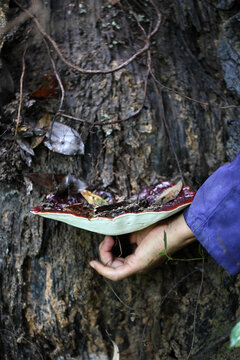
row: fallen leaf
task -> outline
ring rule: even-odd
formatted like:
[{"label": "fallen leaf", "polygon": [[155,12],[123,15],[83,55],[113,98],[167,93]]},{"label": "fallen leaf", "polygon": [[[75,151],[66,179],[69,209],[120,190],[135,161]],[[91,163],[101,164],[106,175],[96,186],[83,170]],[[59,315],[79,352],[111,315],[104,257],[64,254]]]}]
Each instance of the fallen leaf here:
[{"label": "fallen leaf", "polygon": [[24,124],[20,126],[17,129],[17,133],[22,137],[31,137],[33,135],[33,131],[32,127],[26,124]]},{"label": "fallen leaf", "polygon": [[82,190],[81,193],[83,197],[87,200],[87,202],[95,207],[103,206],[104,205],[108,205],[108,202],[104,199],[100,197],[100,196],[93,193],[87,190]]},{"label": "fallen leaf", "polygon": [[65,176],[64,174],[60,174],[42,173],[44,174],[38,173],[27,173],[23,175],[29,178],[35,183],[45,188],[46,189],[51,191],[56,190],[56,188],[61,182]]},{"label": "fallen leaf", "polygon": [[22,148],[20,148],[20,154],[22,159],[24,160],[28,167],[30,167],[32,163],[32,158],[30,154],[29,156],[29,153],[22,150]]},{"label": "fallen leaf", "polygon": [[231,332],[230,339],[230,348],[236,347],[240,347],[240,322],[238,322],[233,328]]},{"label": "fallen leaf", "polygon": [[116,343],[112,340],[111,341],[113,345],[114,351],[112,360],[120,360],[119,349]]},{"label": "fallen leaf", "polygon": [[37,147],[43,140],[45,137],[50,124],[50,117],[49,113],[45,113],[42,118],[38,121],[34,129],[34,132],[36,136],[33,138],[31,146],[33,148]]},{"label": "fallen leaf", "polygon": [[30,195],[33,189],[33,184],[31,180],[27,177],[24,176],[24,180],[26,187],[26,194],[29,195]]},{"label": "fallen leaf", "polygon": [[47,131],[49,127],[50,123],[50,115],[47,111],[39,120],[35,126],[34,128],[34,132],[35,134],[40,136],[44,134],[43,133]]},{"label": "fallen leaf", "polygon": [[22,150],[27,153],[31,155],[32,156],[36,155],[34,153],[34,152],[30,146],[28,142],[21,139],[18,139],[17,142]]},{"label": "fallen leaf", "polygon": [[54,152],[60,153],[66,155],[84,154],[84,145],[80,135],[77,131],[70,127],[61,123],[55,121],[50,124],[48,131],[46,135],[47,140],[44,141],[44,145]]},{"label": "fallen leaf", "polygon": [[112,360],[120,360],[120,356],[119,353],[120,355],[119,349],[116,343],[114,343],[116,342],[112,340],[107,330],[106,331],[106,332],[109,338],[112,343],[113,347],[113,355]]},{"label": "fallen leaf", "polygon": [[20,153],[21,157],[26,163],[29,167],[31,166],[32,162],[32,156],[34,156],[35,155],[33,150],[31,148],[28,142],[22,139],[17,139],[17,142],[20,147]]},{"label": "fallen leaf", "polygon": [[42,80],[42,85],[35,91],[30,94],[29,93],[30,98],[38,99],[51,98],[57,98],[59,97],[58,82],[55,76],[48,74],[44,76]]},{"label": "fallen leaf", "polygon": [[177,184],[164,190],[156,199],[154,202],[155,205],[163,205],[173,200],[177,197],[181,190],[183,185],[182,181],[180,180]]}]

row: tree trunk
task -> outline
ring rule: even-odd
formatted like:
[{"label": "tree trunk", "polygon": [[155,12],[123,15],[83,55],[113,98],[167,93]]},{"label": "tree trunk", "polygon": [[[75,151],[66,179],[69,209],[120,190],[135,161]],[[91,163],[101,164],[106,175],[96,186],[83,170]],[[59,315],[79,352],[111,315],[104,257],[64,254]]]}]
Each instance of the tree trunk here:
[{"label": "tree trunk", "polygon": [[[116,1],[112,0],[86,1],[47,0],[35,13],[40,24],[56,43],[66,59],[84,69],[110,69],[130,58],[147,44],[147,33],[153,30],[161,16],[161,23],[155,35],[149,39],[151,46],[120,70],[109,73],[87,74],[63,62],[48,39],[44,39],[31,17],[20,23],[20,16],[25,12],[13,2],[1,1],[1,28],[17,18],[17,26],[11,28],[5,36],[1,54],[0,84],[1,124],[0,150],[1,154],[0,180],[1,220],[0,244],[1,252],[1,359],[32,359],[112,359],[113,340],[119,348],[120,359],[238,359],[240,354],[239,350],[227,350],[229,333],[239,315],[239,276],[232,277],[204,252],[205,260],[171,261],[146,275],[135,275],[116,284],[104,279],[89,267],[89,261],[97,257],[98,249],[102,236],[32,215],[29,211],[38,204],[47,190],[29,180],[28,173],[74,174],[96,187],[111,189],[124,196],[138,192],[144,184],[152,185],[163,179],[176,181],[180,176],[190,186],[196,190],[213,171],[226,162],[231,161],[240,149],[240,127],[238,102],[240,95],[239,31],[240,15],[237,1],[177,0],[155,0],[155,6],[149,1]],[[42,141],[34,150],[34,155],[29,153],[35,135],[30,131],[48,112],[52,121],[64,123],[78,131],[85,146],[84,154],[65,155],[48,149]],[[177,259],[200,258],[198,245],[194,244],[178,254]],[[65,91],[64,98],[59,114],[61,92],[58,85],[52,85],[58,73]],[[46,97],[36,96],[36,90],[44,86],[56,93]],[[60,114],[67,114],[82,120],[70,119]],[[21,98],[21,79],[23,77],[23,93]],[[18,117],[19,103],[21,108],[21,117]],[[115,122],[103,126],[100,122]],[[139,115],[130,116],[139,110]]]}]

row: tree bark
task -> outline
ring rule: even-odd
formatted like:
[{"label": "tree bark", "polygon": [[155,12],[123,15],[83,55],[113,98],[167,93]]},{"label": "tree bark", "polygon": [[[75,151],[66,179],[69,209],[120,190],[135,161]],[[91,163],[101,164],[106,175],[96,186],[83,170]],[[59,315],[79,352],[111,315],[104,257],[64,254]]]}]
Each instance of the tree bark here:
[{"label": "tree bark", "polygon": [[[113,341],[118,345],[121,359],[238,359],[240,350],[227,350],[227,337],[239,314],[239,276],[231,276],[204,252],[205,260],[171,261],[146,275],[136,275],[115,284],[97,275],[89,266],[89,261],[96,257],[102,236],[32,215],[30,211],[39,202],[47,190],[29,180],[28,173],[72,174],[85,179],[89,185],[112,190],[125,196],[138,192],[143,185],[152,185],[163,179],[176,181],[182,176],[186,184],[197,190],[206,178],[224,163],[233,160],[240,148],[239,96],[239,15],[237,1],[215,0],[211,2],[188,0],[155,1],[155,6],[149,1],[83,1],[50,0],[45,2],[41,12],[35,14],[41,25],[57,44],[65,58],[85,69],[109,69],[128,59],[147,43],[141,27],[151,32],[157,22],[157,8],[161,15],[161,24],[156,34],[150,39],[151,70],[147,50],[124,68],[109,74],[87,74],[73,69],[61,60],[48,40],[50,56],[42,36],[30,18],[12,29],[6,34],[1,52],[1,136],[0,140],[1,162],[0,172],[1,226],[0,236],[1,290],[1,358],[22,360],[31,359],[112,359]],[[23,125],[32,128],[46,113],[50,114],[51,120],[61,122],[77,130],[81,135],[85,148],[84,154],[66,155],[51,151],[42,143],[34,149],[34,157],[21,148],[23,142],[30,146],[34,135],[24,138]],[[77,121],[58,114],[61,92],[58,98],[38,99],[30,106],[30,97],[43,83],[43,77],[56,76],[51,59],[54,63],[65,90],[62,112],[87,121]],[[10,2],[8,15],[4,9],[0,26],[4,28],[6,15],[9,22],[24,12],[14,2]],[[201,257],[198,246],[194,244],[177,254],[177,258],[192,259]],[[17,122],[21,76],[24,75],[21,117]],[[137,116],[121,122],[140,108],[144,105]],[[149,73],[145,95],[144,90],[148,69]],[[99,122],[116,122],[102,126]],[[138,23],[131,12],[137,13]],[[14,134],[17,125],[17,140]]]}]

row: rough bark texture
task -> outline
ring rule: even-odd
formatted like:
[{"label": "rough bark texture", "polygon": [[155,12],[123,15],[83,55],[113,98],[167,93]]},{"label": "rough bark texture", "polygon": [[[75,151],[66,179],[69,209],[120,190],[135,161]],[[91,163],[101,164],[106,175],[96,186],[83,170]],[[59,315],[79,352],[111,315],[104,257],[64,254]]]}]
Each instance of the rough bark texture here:
[{"label": "rough bark texture", "polygon": [[[28,32],[32,25],[31,19],[6,34],[1,53],[0,93],[1,97],[1,140],[0,195],[1,203],[0,236],[1,272],[0,276],[1,346],[1,359],[112,359],[112,339],[119,348],[121,359],[187,359],[191,348],[190,359],[239,359],[239,350],[228,350],[227,337],[239,314],[240,278],[230,276],[205,254],[205,261],[171,261],[147,275],[137,275],[115,284],[98,276],[88,265],[89,261],[97,256],[98,245],[102,237],[64,224],[42,219],[29,213],[46,190],[34,184],[31,192],[28,178],[23,175],[30,172],[61,174],[71,173],[101,187],[110,187],[120,194],[128,195],[139,190],[144,184],[153,184],[160,178],[172,180],[180,177],[176,156],[186,183],[196,189],[220,165],[233,159],[239,150],[240,108],[220,108],[229,105],[238,105],[240,94],[239,32],[240,24],[238,1],[176,0],[154,0],[163,17],[159,30],[151,41],[152,70],[161,85],[149,77],[145,105],[139,116],[115,125],[97,126],[57,117],[57,121],[62,121],[80,132],[85,146],[85,155],[66,156],[48,150],[42,143],[35,150],[31,160],[16,142],[13,148],[13,134],[19,101],[19,86],[22,69],[22,57],[26,42],[30,42],[25,58],[24,95],[21,124],[34,124],[49,110],[52,120],[59,107],[59,99],[39,100],[31,107],[27,106],[26,95],[37,90],[45,73],[54,74],[49,56],[41,36],[35,28]],[[83,68],[109,68],[128,58],[144,44],[143,33],[131,14],[127,3],[107,0],[75,2],[53,0],[44,2],[45,11],[38,14],[41,24],[57,43],[66,57]],[[146,68],[146,53],[121,70],[112,74],[88,75],[69,69],[52,50],[52,55],[65,88],[64,112],[89,121],[111,121],[123,118],[134,112],[143,102]],[[149,1],[129,1],[134,10],[145,27],[156,23],[156,11]],[[197,244],[177,254],[179,259],[199,257]],[[10,1],[9,21],[21,12],[14,3]],[[6,2],[1,1],[0,26],[5,27]],[[181,94],[212,105],[207,106],[188,99]],[[198,294],[203,274],[201,294]]]}]

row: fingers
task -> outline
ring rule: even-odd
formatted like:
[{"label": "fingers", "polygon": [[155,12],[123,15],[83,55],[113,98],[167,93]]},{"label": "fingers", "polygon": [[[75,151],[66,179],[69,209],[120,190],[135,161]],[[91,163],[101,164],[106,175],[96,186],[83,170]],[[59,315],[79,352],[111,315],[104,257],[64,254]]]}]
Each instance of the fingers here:
[{"label": "fingers", "polygon": [[102,262],[96,261],[95,260],[90,262],[90,266],[94,268],[99,274],[111,280],[116,281],[121,280],[137,272],[138,272],[139,269],[130,262],[125,261],[122,265],[115,268],[111,266],[106,266],[101,263]]},{"label": "fingers", "polygon": [[124,259],[122,258],[114,257],[112,250],[114,243],[114,239],[110,236],[106,236],[104,240],[99,246],[99,250],[101,262],[99,261],[91,261],[90,265],[101,275],[111,280],[116,281],[123,279],[135,273],[141,272],[150,268],[150,266],[159,261],[160,256],[164,250],[163,235],[167,225],[163,224],[161,225],[155,225],[134,233],[130,235],[130,244],[137,246],[133,254]]},{"label": "fingers", "polygon": [[139,266],[139,262],[135,258],[135,254],[131,255],[126,258],[114,257],[112,253],[112,249],[114,245],[114,239],[110,236],[106,236],[102,242],[99,247],[99,251],[101,262],[94,260],[90,262],[90,266],[94,268],[99,274],[111,280],[116,281],[121,280],[141,270]]},{"label": "fingers", "polygon": [[112,253],[112,249],[115,243],[113,238],[110,236],[106,236],[99,246],[99,252],[100,258],[103,264],[106,265],[110,266],[114,268],[115,268],[122,265],[124,263],[124,259],[120,257],[116,257],[116,259]]},{"label": "fingers", "polygon": [[110,236],[105,236],[104,240],[100,243],[99,248],[99,253],[101,261],[105,264],[111,265],[113,261],[114,257],[113,259],[112,249],[114,245],[114,239]]}]

